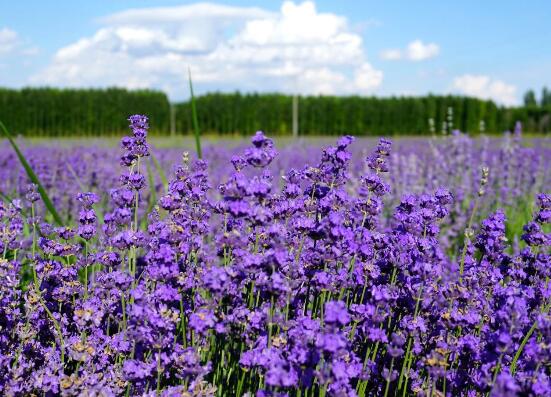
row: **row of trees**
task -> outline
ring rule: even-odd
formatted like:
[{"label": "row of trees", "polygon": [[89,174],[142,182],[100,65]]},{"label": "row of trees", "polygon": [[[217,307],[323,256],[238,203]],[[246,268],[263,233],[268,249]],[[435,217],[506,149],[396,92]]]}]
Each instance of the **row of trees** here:
[{"label": "row of trees", "polygon": [[[507,108],[498,106],[492,101],[460,96],[439,96],[430,95],[422,97],[389,97],[385,98],[352,96],[345,97],[325,96],[308,96],[299,98],[299,130],[302,135],[330,134],[379,135],[387,134],[420,135],[435,132],[449,132],[454,129],[474,133],[482,131],[493,133],[512,129],[517,120],[523,122],[525,131],[536,132],[548,132],[551,128],[549,117],[551,106]],[[273,134],[290,134],[292,125],[292,96],[278,94],[231,94],[213,93],[196,98],[200,130],[228,134],[247,134],[262,129]],[[191,105],[187,102],[176,105],[176,130],[186,132],[192,132]]]},{"label": "row of trees", "polygon": [[[299,131],[301,135],[331,134],[376,135],[400,134],[411,135],[446,132],[456,129],[477,134],[483,128],[487,132],[500,132],[512,128],[517,120],[522,121],[527,132],[548,132],[551,128],[550,116],[551,104],[510,108],[500,107],[491,101],[459,96],[439,96],[430,95],[422,97],[390,97],[384,98],[352,96],[346,97],[324,96],[300,96],[298,109]],[[18,90],[0,89],[0,118],[14,134],[37,136],[99,136],[121,134],[127,130],[126,116],[133,113],[143,113],[150,116],[153,134],[189,133],[193,130],[190,101],[171,105],[166,95],[158,91],[143,90],[131,91],[117,88],[101,89],[73,89],[27,88]],[[196,98],[199,125],[202,132],[229,134],[249,134],[261,129],[271,134],[290,134],[292,130],[292,96],[280,94],[233,94],[211,93]]]},{"label": "row of trees", "polygon": [[534,90],[529,90],[525,93],[524,98],[524,105],[528,107],[547,107],[551,106],[551,91],[547,87],[543,87],[539,101],[537,99]]},{"label": "row of trees", "polygon": [[15,134],[34,136],[100,136],[117,134],[127,129],[128,123],[126,119],[130,113],[144,113],[150,115],[152,122],[152,131],[160,133],[169,132],[170,106],[167,96],[162,92],[146,90],[135,90],[131,91],[119,88],[97,89],[66,89],[44,88],[26,88],[18,90],[0,88],[0,120]]}]

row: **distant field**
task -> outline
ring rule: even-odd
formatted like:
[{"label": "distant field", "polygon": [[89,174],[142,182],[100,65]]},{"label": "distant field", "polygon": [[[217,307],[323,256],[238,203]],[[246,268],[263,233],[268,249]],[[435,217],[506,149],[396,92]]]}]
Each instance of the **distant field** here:
[{"label": "distant field", "polygon": [[[20,138],[23,144],[69,147],[75,145],[106,147],[112,147],[120,145],[120,136],[107,136],[105,137],[60,137],[56,138],[40,137],[28,137]],[[277,146],[286,146],[294,144],[319,146],[331,144],[338,137],[323,135],[305,136],[301,135],[296,138],[289,134],[288,135],[276,136],[272,138]],[[174,136],[161,136],[155,135],[148,138],[149,142],[153,145],[160,148],[187,148],[191,151],[195,145],[193,134],[178,134]],[[250,137],[245,135],[222,135],[214,133],[203,133],[200,138],[205,145],[234,145],[246,144],[250,141]],[[381,137],[388,137],[397,143],[404,142],[426,142],[432,139],[435,142],[444,142],[449,135],[435,134],[433,138],[422,135],[415,136],[407,135],[387,135],[381,133]],[[551,146],[551,135],[528,133],[523,135],[522,141],[524,146],[531,146],[536,145],[546,147]],[[473,136],[473,142],[481,142],[487,139],[492,142],[501,143],[503,136],[503,132]],[[359,142],[376,143],[379,137],[361,137],[355,137]]]}]

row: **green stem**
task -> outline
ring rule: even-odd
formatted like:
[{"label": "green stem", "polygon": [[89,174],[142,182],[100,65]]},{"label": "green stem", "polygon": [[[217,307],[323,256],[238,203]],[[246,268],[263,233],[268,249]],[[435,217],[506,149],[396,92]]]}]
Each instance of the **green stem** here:
[{"label": "green stem", "polygon": [[88,246],[87,242],[84,243],[85,255],[84,275],[84,288],[85,286],[84,293],[84,298],[87,299],[88,295]]},{"label": "green stem", "polygon": [[498,361],[495,368],[494,367],[494,372],[492,378],[492,382],[490,391],[487,394],[488,397],[491,393],[494,387],[496,380],[501,368],[501,365],[503,357],[503,353],[501,353],[498,359]]},{"label": "green stem", "polygon": [[394,362],[394,356],[391,360],[390,369],[389,368],[389,373],[386,379],[386,384],[385,388],[384,397],[387,397],[388,395],[389,390],[390,382],[392,375],[393,368]]},{"label": "green stem", "polygon": [[273,326],[274,306],[274,295],[271,296],[270,309],[270,313],[268,327],[268,339],[267,343],[268,347],[271,347],[271,342],[273,330]]},{"label": "green stem", "polygon": [[237,389],[237,396],[241,396],[242,391],[244,382],[245,381],[245,377],[247,373],[248,372],[241,368],[242,374],[238,382]]},{"label": "green stem", "polygon": [[55,318],[51,312],[47,307],[43,301],[41,296],[40,298],[40,303],[52,321],[56,330],[57,333],[60,340],[60,348],[61,362],[63,366],[64,364],[64,356],[65,344],[62,332],[59,323]]},{"label": "green stem", "polygon": [[159,396],[161,391],[161,373],[162,375],[161,368],[161,350],[159,347],[158,351],[157,364],[157,385],[156,392],[157,396]]},{"label": "green stem", "polygon": [[[32,262],[33,260],[32,271],[33,281],[37,289],[39,288],[38,281],[38,277],[37,277],[35,257],[36,251],[36,232],[35,211],[35,207],[33,202],[31,205],[31,216],[33,227],[33,231],[32,252]],[[7,248],[7,243],[6,246]]]},{"label": "green stem", "polygon": [[537,327],[537,319],[526,334],[521,343],[516,353],[515,354],[510,366],[510,371],[513,376],[516,370],[516,365],[522,353],[525,346]]},{"label": "green stem", "polygon": [[[536,319],[532,325],[530,329],[528,330],[514,356],[510,366],[510,371],[513,376],[517,368],[516,367],[517,363],[523,351],[525,346],[530,338],[537,328],[538,323]],[[542,311],[544,313],[549,310],[549,308],[551,304],[550,304],[546,306],[545,305]]]},{"label": "green stem", "polygon": [[[408,338],[408,345],[406,350],[406,354],[403,362],[398,383],[398,389],[400,389],[405,378],[404,388],[403,392],[405,396],[405,389],[406,391],[409,376],[409,372],[411,368],[412,359],[410,358],[411,352],[411,347],[413,339],[410,335]],[[413,320],[415,320],[418,314],[420,306],[421,296],[424,288],[423,284],[420,289],[417,297],[416,304],[414,312]]]}]

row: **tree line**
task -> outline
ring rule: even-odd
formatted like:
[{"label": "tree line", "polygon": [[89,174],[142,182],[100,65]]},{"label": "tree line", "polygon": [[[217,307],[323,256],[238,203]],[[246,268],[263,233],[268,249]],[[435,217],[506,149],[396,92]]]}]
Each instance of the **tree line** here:
[{"label": "tree line", "polygon": [[531,89],[526,92],[524,96],[524,105],[527,107],[543,107],[543,108],[551,106],[551,90],[546,87],[543,87],[541,93],[539,100],[536,97],[535,91]]},{"label": "tree line", "polygon": [[128,128],[127,118],[130,114],[141,113],[150,115],[153,133],[164,133],[169,130],[169,116],[170,106],[167,96],[162,92],[146,90],[129,90],[118,88],[95,89],[24,88],[19,90],[0,88],[0,118],[13,134],[32,136],[101,136],[119,134]]},{"label": "tree line", "polygon": [[[505,107],[496,105],[493,101],[461,96],[444,96],[429,95],[420,97],[305,96],[299,96],[299,133],[303,135],[337,135],[345,133],[356,135],[420,135],[434,133],[448,133],[455,129],[475,134],[481,132],[498,133],[514,128],[515,121],[522,121],[525,131],[532,132],[545,133],[551,130],[550,116],[551,104],[538,107],[527,106],[517,107]],[[229,134],[248,134],[260,129],[275,134],[290,134],[292,126],[292,96],[280,94],[242,94],[237,92],[232,94],[218,93],[207,94],[196,98],[198,117],[201,130]],[[189,102],[176,104],[176,130],[186,132],[192,132],[191,106]]]},{"label": "tree line", "polygon": [[[550,129],[551,102],[517,107],[498,106],[492,101],[460,96],[443,96],[429,95],[420,97],[302,96],[298,98],[299,135],[337,135],[345,133],[355,135],[418,135],[434,133],[449,133],[453,128],[475,134],[482,132],[494,133],[512,129],[517,120],[523,122],[525,131],[547,133]],[[0,88],[0,118],[13,133],[30,136],[95,136],[118,135],[125,133],[127,129],[126,117],[133,113],[143,113],[150,116],[152,134],[167,135],[173,132],[180,134],[192,133],[193,128],[190,102],[171,104],[165,93],[151,90],[128,90],[119,88],[91,89],[26,88],[18,90]],[[263,130],[271,134],[290,134],[292,130],[292,97],[284,94],[237,93],[210,93],[195,98],[200,129],[204,133],[236,134],[249,135],[257,130]]]}]

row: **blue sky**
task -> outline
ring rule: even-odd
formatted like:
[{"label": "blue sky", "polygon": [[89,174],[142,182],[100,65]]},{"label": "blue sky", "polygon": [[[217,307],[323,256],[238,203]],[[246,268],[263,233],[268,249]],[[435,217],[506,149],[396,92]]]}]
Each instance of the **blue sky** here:
[{"label": "blue sky", "polygon": [[533,88],[539,93],[543,85],[551,86],[551,38],[551,1],[468,1],[454,2],[432,1],[413,2],[399,1],[317,1],[311,2],[251,1],[245,0],[204,3],[168,0],[114,0],[74,1],[58,0],[54,2],[34,1],[0,1],[0,86],[119,86],[164,89],[174,99],[187,98],[186,79],[188,67],[192,71],[197,91],[277,91],[309,94],[412,95],[458,93],[493,99],[504,104],[519,104],[526,89]]}]

